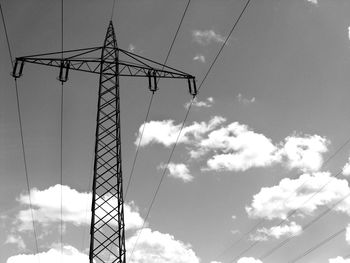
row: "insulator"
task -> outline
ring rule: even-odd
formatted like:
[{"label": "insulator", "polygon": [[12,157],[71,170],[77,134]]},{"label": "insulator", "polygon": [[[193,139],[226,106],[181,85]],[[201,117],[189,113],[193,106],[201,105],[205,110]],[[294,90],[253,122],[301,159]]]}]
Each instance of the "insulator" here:
[{"label": "insulator", "polygon": [[152,91],[152,81],[151,77],[151,73],[150,69],[147,73],[149,88],[149,90]]},{"label": "insulator", "polygon": [[[153,92],[153,93],[158,90],[157,81],[156,71],[155,70],[153,71],[149,70],[147,73],[148,80],[149,86],[149,90]],[[153,79],[153,84],[152,82]]]},{"label": "insulator", "polygon": [[197,95],[197,91],[196,82],[194,77],[189,77],[188,80],[189,93],[194,97]]},{"label": "insulator", "polygon": [[[14,78],[18,78],[22,76],[23,69],[24,65],[24,61],[22,60],[20,60],[16,59],[13,70],[12,75]],[[17,64],[20,62],[20,65]]]},{"label": "insulator", "polygon": [[66,61],[61,61],[60,68],[59,76],[58,80],[62,82],[66,82],[68,79],[68,72],[70,67],[70,63]]},{"label": "insulator", "polygon": [[154,87],[153,93],[154,92],[158,90],[158,88],[157,83],[158,85],[157,80],[156,72],[154,69],[153,73]]}]

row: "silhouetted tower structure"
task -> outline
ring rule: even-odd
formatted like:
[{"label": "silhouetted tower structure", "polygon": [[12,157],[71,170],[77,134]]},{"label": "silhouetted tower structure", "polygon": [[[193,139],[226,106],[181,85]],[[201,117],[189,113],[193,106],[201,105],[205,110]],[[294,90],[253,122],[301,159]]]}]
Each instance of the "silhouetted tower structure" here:
[{"label": "silhouetted tower structure", "polygon": [[[59,81],[66,82],[70,70],[99,74],[98,104],[95,140],[95,151],[92,193],[92,211],[90,236],[90,249],[89,258],[90,262],[107,262],[126,263],[125,235],[122,165],[121,155],[119,77],[123,76],[134,77],[147,77],[150,91],[155,92],[158,88],[157,83],[160,78],[174,78],[185,79],[188,83],[190,95],[196,96],[197,90],[194,76],[124,50],[118,48],[115,34],[112,22],[110,21],[104,41],[103,46],[20,57],[16,58],[12,75],[16,78],[21,77],[24,63],[32,63],[59,68]],[[115,207],[115,200],[118,201]]]}]

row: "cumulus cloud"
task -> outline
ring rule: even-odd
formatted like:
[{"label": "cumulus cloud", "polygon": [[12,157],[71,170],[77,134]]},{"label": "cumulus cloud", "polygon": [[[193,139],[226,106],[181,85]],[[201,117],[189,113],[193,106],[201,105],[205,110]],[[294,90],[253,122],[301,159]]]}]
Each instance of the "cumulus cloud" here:
[{"label": "cumulus cloud", "polygon": [[[39,190],[35,188],[31,189],[31,198],[34,217],[37,223],[45,227],[53,223],[60,222],[61,218],[61,185],[56,185],[44,190]],[[63,197],[62,216],[63,223],[71,223],[77,226],[90,224],[91,213],[90,211],[92,195],[89,193],[79,192],[67,186],[62,186]],[[16,222],[18,225],[18,231],[27,231],[32,229],[32,223],[31,212],[29,208],[29,197],[27,194],[21,194],[18,200],[22,205],[26,205],[28,208],[22,210],[18,213]],[[124,204],[125,222],[125,226],[127,230],[142,227],[143,221],[137,209],[133,202]],[[108,195],[102,197],[102,199],[109,199],[109,203],[113,206],[103,205],[96,210],[96,214],[99,218],[103,218],[107,221],[117,212],[112,212],[112,207],[116,207],[118,202],[116,198]],[[110,224],[116,225],[116,221],[111,219]],[[102,200],[99,199],[95,202],[102,204]],[[111,215],[104,216],[109,212]]]},{"label": "cumulus cloud", "polygon": [[186,183],[189,182],[191,182],[194,178],[190,173],[189,169],[188,168],[185,164],[181,164],[169,163],[168,166],[166,164],[162,164],[157,168],[162,169],[163,169],[167,168],[169,172],[169,177],[171,177],[179,179]]},{"label": "cumulus cloud", "polygon": [[[212,107],[212,106],[214,103],[214,99],[212,97],[208,97],[206,100],[202,101],[197,100],[197,98],[194,99],[192,103],[192,107],[203,108],[208,108]],[[189,102],[184,105],[187,110],[188,108],[189,107],[191,103]]]},{"label": "cumulus cloud", "polygon": [[279,239],[283,236],[296,236],[301,234],[302,232],[302,227],[294,222],[291,222],[289,225],[287,224],[279,226],[274,226],[270,228],[262,228],[257,230],[257,234],[251,236],[252,241],[253,240],[264,241],[268,240],[272,237],[278,239]]},{"label": "cumulus cloud", "polygon": [[350,157],[348,161],[346,164],[345,164],[342,170],[342,174],[345,176],[349,176],[350,174]]},{"label": "cumulus cloud", "polygon": [[198,61],[204,63],[206,62],[206,60],[205,56],[201,54],[198,54],[194,57],[193,58],[194,61]]},{"label": "cumulus cloud", "polygon": [[[143,125],[147,125],[144,131],[143,137],[140,145],[143,146],[153,143],[158,143],[168,147],[175,143],[181,128],[181,124],[174,124],[174,120],[166,120],[162,121],[151,121],[147,123],[140,126],[135,143],[137,146],[143,129]],[[226,120],[224,118],[215,116],[217,117],[212,118],[208,123],[204,122],[199,123],[195,122],[189,126],[185,126],[182,131],[181,135],[177,143],[184,143],[189,144],[201,139],[202,135],[214,129]]]},{"label": "cumulus cloud", "polygon": [[[286,137],[285,140],[279,143],[275,143],[268,137],[261,133],[256,132],[246,125],[234,122],[224,126],[226,119],[219,116],[215,116],[208,122],[194,123],[183,128],[181,135],[178,140],[178,144],[185,144],[192,161],[201,158],[206,158],[206,166],[201,168],[204,171],[210,170],[221,171],[245,171],[251,168],[258,167],[268,167],[277,164],[281,164],[290,169],[297,169],[303,172],[313,172],[317,171],[322,167],[323,161],[323,154],[327,152],[329,143],[327,139],[318,135],[294,135]],[[168,147],[175,143],[181,128],[181,124],[177,124],[172,120],[165,120],[163,121],[151,121],[145,124],[147,125],[140,145],[144,146],[157,143]],[[208,107],[214,102],[212,98],[209,98],[205,101],[195,102],[194,106],[203,107]],[[135,143],[137,146],[143,129],[142,124],[139,129]]]},{"label": "cumulus cloud", "polygon": [[291,168],[297,168],[304,172],[309,171],[316,171],[320,169],[323,163],[323,159],[322,154],[328,151],[327,146],[329,143],[326,139],[320,136],[316,135],[307,135],[303,137],[293,136],[288,136],[285,140],[283,148],[281,150],[281,155],[285,156],[287,160],[287,165]]},{"label": "cumulus cloud", "polygon": [[237,262],[238,263],[264,263],[260,260],[256,259],[252,257],[242,257],[244,258],[240,258]]},{"label": "cumulus cloud", "polygon": [[[127,251],[127,261],[131,263],[152,263],[156,262],[167,263],[199,263],[200,260],[192,249],[190,244],[186,244],[181,241],[175,239],[172,235],[168,234],[164,234],[157,231],[153,231],[149,228],[145,228],[140,236],[132,257],[131,259]],[[126,249],[130,252],[134,245],[137,239],[137,234],[132,237],[126,241]]]},{"label": "cumulus cloud", "polygon": [[211,157],[207,162],[208,169],[213,170],[244,171],[253,167],[261,167],[268,166],[278,161],[280,157],[277,155],[278,149],[271,141],[270,139],[261,134],[253,132],[245,125],[239,124],[238,122],[234,122],[225,127],[213,131],[208,134],[207,138],[201,141],[199,145],[201,150],[205,149],[207,150],[217,150],[218,152]]},{"label": "cumulus cloud", "polygon": [[128,47],[128,50],[133,53],[135,52],[136,47],[134,45],[130,43]]},{"label": "cumulus cloud", "polygon": [[350,263],[350,258],[346,258],[348,259],[339,256],[338,257],[330,259],[329,258],[329,263]]},{"label": "cumulus cloud", "polygon": [[69,263],[89,263],[88,255],[82,253],[72,246],[67,245],[63,247],[62,254],[60,249],[52,248],[46,252],[44,252],[37,254],[24,254],[13,256],[7,259],[7,263],[32,263],[43,262],[58,263],[62,262]]},{"label": "cumulus cloud", "polygon": [[318,0],[307,0],[308,2],[316,5],[318,4]]},{"label": "cumulus cloud", "polygon": [[243,96],[240,92],[237,96],[237,100],[245,105],[252,103],[253,103],[257,100],[255,99],[257,98],[253,97],[249,99],[244,97]]},{"label": "cumulus cloud", "polygon": [[24,242],[22,237],[18,235],[13,234],[9,234],[11,235],[8,235],[5,241],[5,244],[15,244],[19,249],[23,250],[27,247],[26,246]]},{"label": "cumulus cloud", "polygon": [[225,38],[213,30],[203,30],[205,31],[198,30],[194,30],[192,33],[192,34],[194,41],[201,45],[207,45],[213,43],[211,42],[222,43],[225,41]]},{"label": "cumulus cloud", "polygon": [[[254,195],[251,205],[246,207],[246,211],[250,217],[254,217],[265,218],[270,220],[275,219],[286,219],[290,211],[298,210],[298,212],[294,215],[311,214],[319,207],[333,204],[350,194],[350,189],[347,180],[334,178],[329,172],[319,172],[312,174],[303,174],[297,179],[292,179],[286,178],[282,179],[278,185],[270,187],[263,187],[258,194]],[[346,213],[350,216],[350,201],[347,198],[333,209],[337,211]]]}]

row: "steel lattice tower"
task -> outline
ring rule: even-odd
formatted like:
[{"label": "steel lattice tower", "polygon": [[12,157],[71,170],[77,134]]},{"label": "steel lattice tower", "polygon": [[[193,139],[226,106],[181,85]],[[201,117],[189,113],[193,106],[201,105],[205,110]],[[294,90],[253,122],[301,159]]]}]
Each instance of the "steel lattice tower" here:
[{"label": "steel lattice tower", "polygon": [[157,82],[161,78],[178,78],[187,80],[190,94],[195,96],[197,92],[194,76],[118,48],[115,34],[112,22],[110,20],[103,46],[28,56],[16,58],[12,75],[16,78],[21,77],[25,62],[55,67],[59,68],[59,81],[64,82],[68,81],[68,74],[70,70],[82,71],[99,75],[97,118],[95,138],[95,151],[92,193],[92,205],[90,249],[89,257],[90,263],[109,262],[126,263],[125,233],[122,166],[121,153],[120,114],[119,77],[123,76],[132,77],[148,77],[149,88],[152,93],[158,90]]}]

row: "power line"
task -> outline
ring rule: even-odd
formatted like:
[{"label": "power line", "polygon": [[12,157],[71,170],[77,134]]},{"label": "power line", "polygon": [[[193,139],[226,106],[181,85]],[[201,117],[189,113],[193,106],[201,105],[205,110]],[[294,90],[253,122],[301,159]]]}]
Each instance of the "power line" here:
[{"label": "power line", "polygon": [[[148,119],[152,102],[153,102],[154,92],[152,92],[152,93],[148,107],[146,117],[143,123],[143,126],[139,140],[134,158],[131,170],[128,181],[127,186],[125,193],[125,198],[126,198],[130,185],[134,171],[137,159],[143,136]],[[184,18],[186,14],[191,1],[192,0],[188,0],[188,1],[184,10],[180,21],[178,25],[177,29],[170,46],[163,64],[162,69],[164,69],[164,67],[167,63],[177,37],[180,29],[182,25]],[[159,80],[158,78],[157,83],[158,85],[160,78]]]},{"label": "power line", "polygon": [[[343,198],[336,202],[333,206],[329,207],[319,215],[315,218],[303,226],[302,227],[303,231],[304,231],[314,224],[319,220],[330,212],[341,203],[350,196],[350,193],[349,193],[343,197]],[[258,257],[262,260],[263,260],[268,257],[280,248],[282,247],[295,237],[297,236],[295,235],[293,235],[291,236],[280,243],[276,246],[271,249],[260,257]]]},{"label": "power line", "polygon": [[[243,238],[247,236],[257,229],[258,226],[267,221],[266,219],[262,219],[256,224],[248,231],[244,233],[241,237],[226,249],[217,256],[217,258],[221,257],[223,255],[236,245],[243,240]],[[344,143],[340,145],[332,155],[325,160],[321,167],[322,168],[332,160],[350,141],[350,136]],[[245,249],[236,256],[235,256],[234,260],[239,258],[259,243],[262,241],[256,240],[249,247]],[[288,201],[293,195],[295,193],[305,185],[309,180],[305,180],[302,184],[295,189],[292,194],[288,196],[288,197],[284,202],[284,203]],[[294,209],[294,213],[292,210],[292,214],[287,215],[287,219],[291,216],[296,212]],[[286,221],[286,219],[281,221],[278,225],[279,226]],[[340,172],[335,176],[335,177],[339,176]],[[326,184],[327,185],[330,181]]]},{"label": "power line", "polygon": [[298,261],[306,256],[317,249],[329,242],[333,239],[335,238],[346,230],[346,228],[343,228],[341,229],[335,233],[328,237],[324,240],[313,247],[307,250],[303,253],[292,260],[287,263],[294,263]]},{"label": "power line", "polygon": [[[60,111],[60,236],[61,258],[61,263],[63,259],[63,117],[64,95],[64,83],[65,82],[61,81],[61,90]],[[63,64],[64,37],[64,0],[61,0],[61,56],[62,62]]]},{"label": "power line", "polygon": [[229,39],[233,32],[236,28],[238,24],[246,10],[251,1],[252,0],[247,0],[247,1],[244,7],[238,17],[235,21],[234,24],[225,40],[222,45],[214,59],[205,75],[200,84],[198,88],[198,93],[201,88],[203,84],[208,76],[217,60]]},{"label": "power line", "polygon": [[[163,171],[161,178],[157,186],[156,190],[152,199],[143,224],[140,230],[139,230],[137,238],[132,250],[129,261],[131,260],[134,251],[136,247],[141,234],[145,226],[145,224],[149,216],[151,210],[154,204],[156,198],[159,192],[160,187],[163,181],[170,162],[174,153],[175,149],[177,145],[183,129],[187,120],[195,98],[196,97],[192,98],[192,99],[186,112],[186,114],[175,142],[166,165]],[[235,29],[241,19],[247,8],[251,0],[247,0],[247,1],[245,5],[237,19],[235,21],[228,35],[219,50],[209,68],[201,82],[198,88],[198,92],[202,87],[204,83],[204,82],[211,71],[213,67],[225,46],[231,35]],[[186,9],[187,11],[187,6]]]},{"label": "power line", "polygon": [[144,121],[141,133],[137,147],[133,161],[133,162],[127,185],[127,186],[124,197],[125,199],[127,196],[127,195],[130,185],[132,177],[133,176],[136,163],[136,162],[141,144],[147,121],[149,116],[150,110],[154,96],[154,95],[153,91],[152,93],[149,104],[147,109],[147,113]]},{"label": "power line", "polygon": [[[32,224],[35,243],[36,254],[39,254],[38,242],[37,237],[33,208],[30,187],[30,182],[28,172],[26,155],[24,141],[21,111],[19,93],[18,88],[18,84],[16,79],[14,79],[16,95],[16,99],[18,118],[20,132],[21,144],[22,153],[24,165],[25,175],[29,201],[29,205],[31,213]],[[13,67],[13,60],[10,43],[7,31],[7,28],[3,11],[2,7],[0,2],[0,10],[6,38],[7,44],[8,49],[11,62],[11,66]],[[40,263],[40,259],[38,256],[38,259],[39,263]]]}]

